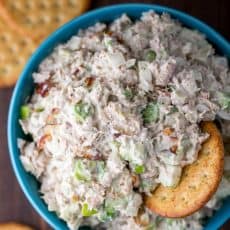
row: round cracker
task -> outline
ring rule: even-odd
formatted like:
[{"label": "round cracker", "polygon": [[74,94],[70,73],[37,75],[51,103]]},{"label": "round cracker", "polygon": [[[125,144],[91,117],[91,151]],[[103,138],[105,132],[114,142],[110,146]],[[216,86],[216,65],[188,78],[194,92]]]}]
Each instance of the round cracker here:
[{"label": "round cracker", "polygon": [[26,225],[17,223],[15,222],[9,222],[7,223],[0,223],[0,230],[32,230],[34,229]]},{"label": "round cracker", "polygon": [[216,191],[221,180],[222,175],[223,171],[223,165],[224,151],[222,139],[220,134],[218,130],[215,125],[211,122],[205,122],[201,125],[203,132],[208,132],[210,136],[207,141],[203,144],[202,148],[199,153],[198,158],[196,162],[188,166],[186,166],[183,172],[181,180],[179,184],[176,188],[165,187],[161,185],[155,190],[151,196],[146,197],[145,203],[148,208],[154,212],[162,216],[167,217],[175,218],[188,216],[203,207]]},{"label": "round cracker", "polygon": [[42,0],[38,1],[34,0],[2,0],[0,3],[0,12],[10,26],[19,33],[23,35],[28,36],[37,42],[40,42],[52,32],[57,28],[73,18],[80,15],[88,9],[91,0],[64,0],[60,1],[52,0]]},{"label": "round cracker", "polygon": [[21,34],[16,34],[14,30],[11,29],[1,17],[0,18],[0,51],[1,49],[0,58],[0,87],[12,86],[16,81],[28,58],[32,53],[36,47],[36,46],[33,41],[29,38],[19,35]]}]

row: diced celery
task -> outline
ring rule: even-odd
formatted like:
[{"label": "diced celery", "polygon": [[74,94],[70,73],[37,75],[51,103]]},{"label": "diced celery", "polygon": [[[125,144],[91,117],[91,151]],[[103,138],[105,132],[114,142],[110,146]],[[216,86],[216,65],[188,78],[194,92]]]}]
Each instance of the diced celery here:
[{"label": "diced celery", "polygon": [[43,112],[45,109],[42,107],[38,107],[38,109],[37,107],[35,111],[38,112]]},{"label": "diced celery", "polygon": [[146,226],[145,230],[156,230],[156,224],[154,223],[149,224],[148,226]]},{"label": "diced celery", "polygon": [[134,169],[134,171],[136,174],[140,174],[144,173],[145,169],[146,168],[142,165],[136,165]]},{"label": "diced celery", "polygon": [[176,154],[182,154],[189,150],[192,146],[192,144],[188,137],[184,137],[184,139],[183,137],[178,148],[177,149]]},{"label": "diced celery", "polygon": [[175,113],[179,111],[177,107],[175,106],[173,106],[170,110],[169,115]]},{"label": "diced celery", "polygon": [[218,101],[220,105],[223,110],[230,110],[230,93],[224,92],[219,92],[218,95]]},{"label": "diced celery", "polygon": [[20,119],[25,120],[23,119],[27,119],[30,115],[30,109],[27,105],[23,105],[22,107],[21,105],[20,112]]},{"label": "diced celery", "polygon": [[126,88],[123,93],[124,93],[124,97],[125,96],[127,100],[132,100],[134,96],[134,91],[132,89],[128,88]]},{"label": "diced celery", "polygon": [[148,50],[146,54],[145,59],[150,62],[154,61],[156,58],[156,52],[153,50]]},{"label": "diced celery", "polygon": [[174,220],[171,218],[166,218],[165,220],[167,224],[171,226],[172,225]]},{"label": "diced celery", "polygon": [[116,210],[114,208],[111,204],[112,203],[109,203],[105,202],[104,209],[99,217],[99,219],[103,222],[110,221],[114,218],[116,214]]},{"label": "diced celery", "polygon": [[89,217],[96,214],[98,211],[95,209],[89,209],[88,204],[86,203],[84,203],[81,210],[81,213],[83,217]]},{"label": "diced celery", "polygon": [[91,176],[89,172],[85,167],[84,163],[81,160],[77,160],[76,164],[75,165],[75,169],[74,174],[76,179],[78,180],[85,181],[89,181],[91,180]]},{"label": "diced celery", "polygon": [[99,175],[103,175],[105,171],[105,162],[101,161],[98,161],[97,164],[97,171]]},{"label": "diced celery", "polygon": [[93,113],[93,108],[90,104],[81,102],[77,103],[74,107],[74,108],[77,120],[80,122],[82,122],[89,116]]},{"label": "diced celery", "polygon": [[142,110],[142,117],[144,121],[144,123],[147,123],[156,122],[159,116],[159,105],[157,103],[153,102],[149,103],[145,108],[145,109]]}]

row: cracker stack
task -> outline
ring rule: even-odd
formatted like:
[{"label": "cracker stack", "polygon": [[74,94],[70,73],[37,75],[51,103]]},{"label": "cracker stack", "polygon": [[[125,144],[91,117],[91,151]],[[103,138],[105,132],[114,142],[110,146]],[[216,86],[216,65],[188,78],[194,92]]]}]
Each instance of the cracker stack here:
[{"label": "cracker stack", "polygon": [[0,0],[0,74],[0,87],[12,86],[16,81],[29,57],[40,43],[43,40],[58,27],[87,10],[89,6],[90,0],[63,0],[59,1],[51,0],[47,1],[45,0]]}]

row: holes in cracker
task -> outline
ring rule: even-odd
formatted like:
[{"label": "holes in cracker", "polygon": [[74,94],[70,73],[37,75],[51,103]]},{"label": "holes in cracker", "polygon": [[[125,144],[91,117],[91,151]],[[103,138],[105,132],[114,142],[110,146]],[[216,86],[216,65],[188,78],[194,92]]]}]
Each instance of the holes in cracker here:
[{"label": "holes in cracker", "polygon": [[14,39],[13,38],[12,34],[8,33],[9,32],[5,32],[0,35],[1,42],[6,43],[6,44],[10,42],[12,42],[10,41]]},{"label": "holes in cracker", "polygon": [[8,70],[6,67],[0,67],[0,75],[3,75],[7,74]]},{"label": "holes in cracker", "polygon": [[57,9],[61,8],[60,2],[58,1],[54,3],[53,6],[53,7]]},{"label": "holes in cracker", "polygon": [[204,173],[203,176],[204,179],[207,179],[208,178],[208,174]]},{"label": "holes in cracker", "polygon": [[27,44],[28,43],[27,40],[24,39],[20,41],[20,46],[25,47]]},{"label": "holes in cracker", "polygon": [[33,8],[32,2],[31,1],[27,1],[25,4],[25,8],[29,10],[29,9]]},{"label": "holes in cracker", "polygon": [[72,7],[76,6],[76,1],[72,0],[70,0],[68,1],[70,6]]},{"label": "holes in cracker", "polygon": [[9,7],[10,7],[10,10],[14,11],[14,10],[18,9],[17,8],[15,3],[11,3]]},{"label": "holes in cracker", "polygon": [[10,5],[10,8],[17,10],[23,8],[22,4],[21,3],[17,1],[13,1]]},{"label": "holes in cracker", "polygon": [[28,25],[31,25],[32,23],[32,21],[30,17],[26,17],[24,20],[24,23]]},{"label": "holes in cracker", "polygon": [[39,20],[38,18],[38,23],[39,25],[43,25],[45,22],[44,18],[40,18]]},{"label": "holes in cracker", "polygon": [[14,65],[19,65],[20,63],[20,59],[13,59],[13,61],[12,61]]},{"label": "holes in cracker", "polygon": [[45,2],[45,1],[41,2],[40,1],[39,6],[42,10],[43,9],[47,8],[47,6]]},{"label": "holes in cracker", "polygon": [[188,185],[188,188],[192,190],[196,190],[198,188],[194,185]]},{"label": "holes in cracker", "polygon": [[0,36],[0,40],[1,42],[5,42],[7,40],[7,36],[5,34],[1,34]]},{"label": "holes in cracker", "polygon": [[54,21],[59,24],[60,22],[61,24],[62,18],[60,15],[57,15],[56,17],[55,15]]}]

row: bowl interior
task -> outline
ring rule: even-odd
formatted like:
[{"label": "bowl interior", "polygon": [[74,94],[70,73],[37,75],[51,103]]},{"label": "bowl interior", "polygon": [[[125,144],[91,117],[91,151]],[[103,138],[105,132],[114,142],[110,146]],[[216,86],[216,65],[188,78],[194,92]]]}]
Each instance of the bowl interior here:
[{"label": "bowl interior", "polygon": [[[47,206],[40,197],[39,190],[39,184],[33,176],[25,172],[19,158],[20,153],[17,147],[17,137],[24,137],[24,136],[18,122],[20,105],[23,104],[32,92],[34,87],[32,79],[32,73],[37,70],[38,67],[42,60],[50,54],[55,46],[61,43],[66,42],[69,38],[77,33],[79,29],[83,29],[93,25],[97,22],[102,22],[109,23],[123,14],[126,13],[134,20],[140,18],[143,11],[153,10],[158,13],[167,12],[174,18],[178,19],[183,24],[188,27],[193,28],[200,31],[206,35],[208,39],[222,55],[230,57],[230,44],[222,37],[212,29],[198,20],[181,12],[165,7],[153,5],[139,4],[122,4],[99,9],[88,13],[75,19],[74,19],[56,31],[46,40],[43,43],[32,56],[25,67],[15,88],[11,101],[8,119],[8,142],[11,160],[17,178],[27,198],[40,215],[55,229],[67,230],[68,229],[65,223],[57,217],[55,213],[48,211]],[[216,229],[226,221],[230,216],[230,199],[226,199],[221,209],[216,212],[214,216],[207,221],[205,225],[205,229]]]}]

